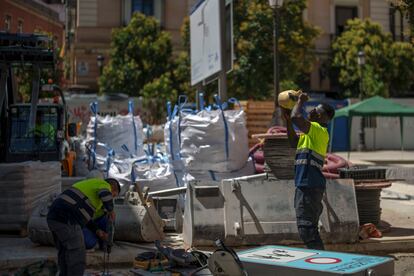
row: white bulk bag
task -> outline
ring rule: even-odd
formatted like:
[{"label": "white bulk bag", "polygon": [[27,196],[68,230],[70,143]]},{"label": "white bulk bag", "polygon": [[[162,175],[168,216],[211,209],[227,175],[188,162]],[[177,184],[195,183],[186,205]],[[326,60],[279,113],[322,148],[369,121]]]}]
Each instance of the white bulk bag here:
[{"label": "white bulk bag", "polygon": [[[108,116],[103,117],[97,114],[97,107],[95,103],[90,106],[94,114],[91,118],[87,127],[87,142],[102,143],[113,149],[117,155],[122,155],[126,152],[121,148],[124,144],[132,154],[138,157],[144,157],[145,155],[143,148],[143,129],[142,122],[139,116],[133,116],[132,112],[126,115]],[[134,108],[130,106],[130,112]]]},{"label": "white bulk bag", "polygon": [[[178,135],[180,146],[180,156],[188,170],[198,170],[223,172],[234,171],[243,167],[248,158],[248,135],[246,126],[245,113],[241,110],[227,110],[229,111],[215,110],[211,111],[203,110],[194,115],[190,114],[181,117],[181,119],[177,119],[170,121],[170,127],[174,133],[175,129],[179,129]],[[177,138],[173,141],[173,148],[174,150]],[[177,120],[179,121],[179,128],[178,125]]]},{"label": "white bulk bag", "polygon": [[156,162],[151,164],[152,163],[142,164],[138,163],[134,165],[135,180],[140,186],[142,188],[146,186],[149,187],[150,191],[158,191],[162,190],[175,188],[180,187],[185,185],[183,181],[183,174],[175,172],[172,167],[169,163]]},{"label": "white bulk bag", "polygon": [[193,180],[207,180],[220,181],[224,179],[230,179],[245,176],[255,175],[255,169],[253,160],[250,157],[249,159],[241,169],[235,171],[227,172],[205,171],[188,171],[185,179],[187,182]]}]

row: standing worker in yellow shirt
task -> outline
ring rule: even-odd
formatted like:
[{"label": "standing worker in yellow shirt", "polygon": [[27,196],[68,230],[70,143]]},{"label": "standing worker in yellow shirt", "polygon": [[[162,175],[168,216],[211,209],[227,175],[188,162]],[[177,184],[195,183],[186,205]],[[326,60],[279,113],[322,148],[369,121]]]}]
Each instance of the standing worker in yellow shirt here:
[{"label": "standing worker in yellow shirt", "polygon": [[53,235],[58,253],[58,263],[60,276],[83,276],[86,265],[86,252],[82,228],[86,226],[91,229],[93,229],[98,237],[103,240],[108,240],[108,234],[93,223],[92,219],[97,211],[103,208],[108,214],[109,220],[114,221],[115,219],[113,198],[119,194],[120,190],[120,186],[118,181],[110,178],[104,180],[96,178],[92,178],[75,183],[71,188],[64,191],[53,203],[49,210],[47,217],[48,226]]},{"label": "standing worker in yellow shirt", "polygon": [[[328,146],[329,138],[327,127],[328,122],[334,117],[335,111],[330,105],[325,104],[321,104],[309,112],[307,120],[302,114],[303,104],[309,99],[306,93],[300,93],[298,101],[292,111],[284,109],[283,114],[287,124],[288,136],[290,145],[297,148],[295,163],[295,186],[296,186],[294,203],[296,214],[298,230],[300,237],[309,249],[323,250],[324,246],[319,234],[318,226],[319,218],[323,209],[322,200],[326,184],[326,180],[322,173],[322,169]],[[293,124],[303,133],[298,137],[293,127]]]}]

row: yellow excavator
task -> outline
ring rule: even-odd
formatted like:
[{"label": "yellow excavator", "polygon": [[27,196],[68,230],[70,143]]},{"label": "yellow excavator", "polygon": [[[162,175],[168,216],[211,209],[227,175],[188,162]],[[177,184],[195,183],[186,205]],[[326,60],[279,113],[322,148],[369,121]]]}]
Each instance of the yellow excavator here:
[{"label": "yellow excavator", "polygon": [[[42,70],[50,69],[55,70],[56,60],[52,40],[45,35],[27,34],[15,34],[0,32],[0,162],[7,163],[30,161],[60,161],[62,165],[62,174],[66,176],[73,176],[75,170],[74,165],[76,156],[71,145],[71,137],[77,136],[77,125],[68,124],[68,118],[66,104],[63,93],[57,85],[50,84],[40,85]],[[17,79],[14,74],[16,66],[26,70],[30,70],[33,76],[30,103],[23,103],[19,96],[17,89]]]}]

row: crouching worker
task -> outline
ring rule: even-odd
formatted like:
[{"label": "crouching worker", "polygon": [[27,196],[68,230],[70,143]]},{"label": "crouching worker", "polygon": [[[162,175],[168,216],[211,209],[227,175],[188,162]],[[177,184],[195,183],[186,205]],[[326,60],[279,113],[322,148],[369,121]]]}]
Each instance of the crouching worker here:
[{"label": "crouching worker", "polygon": [[81,181],[76,183],[69,189],[65,191],[55,200],[50,208],[47,218],[48,225],[53,235],[56,247],[58,250],[58,263],[60,276],[83,276],[86,265],[86,253],[83,233],[81,229],[87,225],[95,231],[96,235],[102,240],[106,240],[109,236],[104,231],[100,229],[91,221],[97,211],[103,208],[108,214],[108,219],[115,221],[113,198],[119,194],[120,186],[117,180],[113,179],[100,179],[94,178]]}]

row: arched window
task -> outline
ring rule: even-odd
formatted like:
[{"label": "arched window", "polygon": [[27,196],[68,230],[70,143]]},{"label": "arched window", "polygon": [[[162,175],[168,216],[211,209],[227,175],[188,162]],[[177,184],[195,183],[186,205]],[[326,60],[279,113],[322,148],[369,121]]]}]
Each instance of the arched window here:
[{"label": "arched window", "polygon": [[6,32],[10,32],[11,30],[12,17],[9,15],[5,15],[4,20],[4,29]]}]

